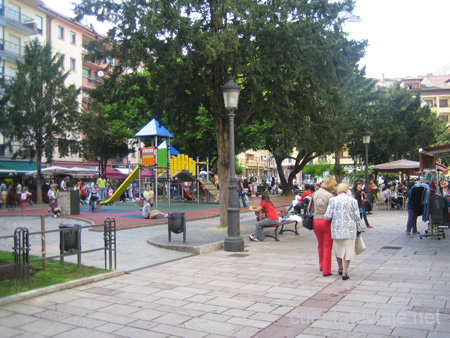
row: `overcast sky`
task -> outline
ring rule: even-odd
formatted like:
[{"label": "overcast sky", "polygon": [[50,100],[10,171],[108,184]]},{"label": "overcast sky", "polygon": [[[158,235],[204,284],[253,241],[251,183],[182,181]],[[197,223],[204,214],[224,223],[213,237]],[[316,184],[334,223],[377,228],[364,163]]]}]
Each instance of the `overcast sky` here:
[{"label": "overcast sky", "polygon": [[[447,40],[447,33],[449,29],[450,0],[357,0],[354,14],[360,16],[362,21],[357,23],[345,22],[344,30],[350,34],[350,38],[358,40],[367,39],[369,44],[366,55],[359,65],[366,66],[367,76],[378,78],[384,73],[385,77],[401,77],[422,75],[433,72],[439,67],[450,63],[450,44]],[[78,2],[78,0],[43,0],[47,5],[65,15],[71,16],[72,2]],[[99,26],[95,28],[100,31]]]}]

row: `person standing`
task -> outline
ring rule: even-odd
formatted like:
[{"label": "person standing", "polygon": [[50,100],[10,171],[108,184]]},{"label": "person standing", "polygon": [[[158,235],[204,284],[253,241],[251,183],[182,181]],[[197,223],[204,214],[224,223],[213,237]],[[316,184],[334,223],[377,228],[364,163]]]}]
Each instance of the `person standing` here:
[{"label": "person standing", "polygon": [[361,182],[357,182],[354,187],[354,197],[356,200],[358,204],[361,220],[364,216],[364,220],[367,228],[373,228],[373,227],[369,225],[366,212],[364,200],[366,195],[365,194],[362,190],[362,184]]},{"label": "person standing", "polygon": [[342,276],[342,280],[346,280],[350,278],[348,274],[349,265],[355,253],[355,241],[361,230],[361,220],[359,214],[359,209],[357,201],[352,197],[348,195],[348,185],[344,183],[339,183],[336,189],[336,197],[331,198],[324,217],[327,219],[331,219],[331,236],[334,241],[334,249],[339,268],[338,271]]},{"label": "person standing", "polygon": [[410,182],[410,188],[408,194],[407,208],[408,216],[407,224],[406,229],[406,234],[410,235],[411,231],[414,234],[421,234],[417,230],[417,217],[423,215],[422,197],[425,187],[419,184],[415,185],[414,182]]},{"label": "person standing", "polygon": [[268,226],[275,225],[279,224],[279,217],[272,202],[271,201],[268,193],[264,192],[261,195],[261,200],[260,204],[257,208],[252,210],[257,213],[261,211],[264,211],[266,218],[257,222],[255,226],[256,228],[256,233],[249,236],[251,241],[264,241],[265,239],[263,228]]},{"label": "person standing", "polygon": [[26,206],[29,196],[33,195],[29,192],[27,187],[22,187],[21,190],[20,199],[21,211],[25,211],[26,210]]},{"label": "person standing", "polygon": [[330,199],[334,196],[333,193],[337,183],[333,177],[328,177],[322,184],[320,188],[312,195],[312,210],[314,211],[313,230],[317,238],[318,244],[319,267],[322,272],[323,276],[328,276],[332,275],[331,270],[331,255],[333,244],[333,240],[331,234],[331,220],[325,218],[325,215]]},{"label": "person standing", "polygon": [[244,188],[242,175],[243,175],[242,171],[240,171],[239,170],[238,175],[236,178],[237,190],[238,204],[238,208],[240,208],[240,199],[242,199],[243,206],[244,208],[247,206],[245,201],[244,192]]},{"label": "person standing", "polygon": [[98,195],[97,190],[95,186],[94,189],[91,191],[90,196],[89,198],[91,211],[93,212],[97,211],[97,209]]},{"label": "person standing", "polygon": [[96,182],[98,190],[98,197],[99,201],[103,201],[105,200],[106,182],[106,178],[105,180],[103,173],[97,180]]},{"label": "person standing", "polygon": [[7,203],[11,208],[16,207],[17,203],[16,198],[16,187],[15,187],[13,182],[11,182],[8,187],[8,196]]}]

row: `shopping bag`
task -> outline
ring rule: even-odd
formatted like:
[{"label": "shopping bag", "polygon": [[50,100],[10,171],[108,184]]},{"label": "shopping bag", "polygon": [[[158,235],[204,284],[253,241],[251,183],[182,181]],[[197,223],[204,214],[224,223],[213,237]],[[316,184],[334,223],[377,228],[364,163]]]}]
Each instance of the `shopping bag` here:
[{"label": "shopping bag", "polygon": [[366,247],[361,235],[358,235],[355,242],[355,251],[356,255],[358,255],[362,253],[366,250]]}]

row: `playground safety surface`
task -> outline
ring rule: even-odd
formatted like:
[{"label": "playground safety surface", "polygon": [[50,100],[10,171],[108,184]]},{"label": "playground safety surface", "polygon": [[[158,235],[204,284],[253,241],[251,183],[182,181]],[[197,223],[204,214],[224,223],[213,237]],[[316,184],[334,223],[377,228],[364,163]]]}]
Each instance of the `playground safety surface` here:
[{"label": "playground safety surface", "polygon": [[[65,216],[65,218],[80,219],[95,224],[103,224],[105,219],[109,217],[115,219],[117,230],[121,230],[140,227],[144,227],[156,225],[167,224],[167,218],[143,219],[137,202],[129,202],[116,202],[111,205],[107,205],[101,206],[101,210],[94,212],[90,211],[87,206],[80,207],[80,215]],[[219,203],[202,201],[199,203],[196,201],[171,201],[170,204],[166,201],[158,201],[157,209],[163,212],[185,212],[185,220],[189,221],[214,217],[220,215],[220,207]],[[10,209],[4,207],[0,208],[0,216],[37,216],[42,215],[49,216],[48,206],[39,205],[30,206],[24,211],[20,211],[20,206]],[[291,198],[275,197],[271,200],[276,208],[290,204]],[[250,202],[255,206],[259,205],[260,199],[255,197]],[[241,212],[248,211],[248,208],[241,208]]]}]

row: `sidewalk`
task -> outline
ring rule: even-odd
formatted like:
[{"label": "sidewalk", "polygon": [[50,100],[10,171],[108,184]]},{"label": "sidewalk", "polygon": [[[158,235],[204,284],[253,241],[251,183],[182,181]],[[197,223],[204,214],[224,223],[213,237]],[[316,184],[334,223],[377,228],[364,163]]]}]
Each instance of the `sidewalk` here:
[{"label": "sidewalk", "polygon": [[[450,254],[448,237],[441,240],[404,235],[407,211],[376,211],[368,219],[374,227],[363,234],[368,249],[351,262],[348,281],[342,281],[337,274],[337,266],[333,261],[332,276],[322,277],[318,268],[316,248],[317,243],[313,232],[302,229],[299,237],[289,232],[280,236],[280,243],[268,238],[266,242],[246,242],[245,252],[233,253],[217,250],[203,255],[187,256],[162,264],[155,265],[120,276],[9,304],[0,306],[0,329],[3,337],[198,337],[344,337],[447,337],[450,330],[449,264]],[[122,233],[156,229],[151,227],[118,232]],[[241,224],[252,226],[254,221],[241,220]],[[135,242],[145,242],[153,235],[141,238]],[[419,221],[419,230],[423,231],[426,225]],[[189,222],[188,229],[194,228],[193,222]]]}]

